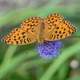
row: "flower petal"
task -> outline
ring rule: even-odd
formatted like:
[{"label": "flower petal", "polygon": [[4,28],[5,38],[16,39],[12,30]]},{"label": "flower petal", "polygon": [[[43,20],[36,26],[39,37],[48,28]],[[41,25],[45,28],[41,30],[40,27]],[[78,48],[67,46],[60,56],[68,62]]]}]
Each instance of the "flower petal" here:
[{"label": "flower petal", "polygon": [[42,58],[50,58],[57,57],[60,53],[60,49],[62,46],[62,42],[60,41],[49,41],[47,42],[41,43],[37,45],[37,49],[39,54]]}]

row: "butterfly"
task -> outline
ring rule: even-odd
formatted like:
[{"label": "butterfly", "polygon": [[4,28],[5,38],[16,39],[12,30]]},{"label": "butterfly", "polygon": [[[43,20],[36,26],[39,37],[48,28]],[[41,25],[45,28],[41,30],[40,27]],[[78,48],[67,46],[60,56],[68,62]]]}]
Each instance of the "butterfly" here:
[{"label": "butterfly", "polygon": [[16,28],[12,30],[9,34],[3,37],[3,41],[7,44],[19,45],[23,45],[30,44],[36,42],[41,43],[45,41],[54,41],[64,39],[71,36],[75,31],[76,33],[76,29],[75,28],[69,21],[65,20],[63,16],[57,13],[52,14],[49,15],[45,18],[36,17],[32,17],[27,19],[22,22],[19,28]]}]

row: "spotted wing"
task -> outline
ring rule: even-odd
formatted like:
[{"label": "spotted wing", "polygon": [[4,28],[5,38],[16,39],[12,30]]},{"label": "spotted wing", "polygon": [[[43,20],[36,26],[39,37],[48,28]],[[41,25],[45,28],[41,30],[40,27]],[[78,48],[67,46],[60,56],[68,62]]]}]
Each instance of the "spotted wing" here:
[{"label": "spotted wing", "polygon": [[44,19],[45,30],[44,28],[44,39],[48,41],[53,41],[63,39],[68,37],[72,35],[72,33],[76,31],[77,30],[73,27],[74,26],[70,24],[70,22],[64,19],[63,16],[62,16],[59,14],[55,14],[57,13],[49,15],[46,19]]},{"label": "spotted wing", "polygon": [[19,45],[24,45],[33,43],[37,41],[37,38],[39,33],[39,29],[41,21],[40,18],[36,17],[32,17],[34,18],[30,18],[26,20],[23,22],[22,23],[20,27],[21,28],[16,28],[9,33],[8,35],[3,37],[4,42],[8,44]]}]

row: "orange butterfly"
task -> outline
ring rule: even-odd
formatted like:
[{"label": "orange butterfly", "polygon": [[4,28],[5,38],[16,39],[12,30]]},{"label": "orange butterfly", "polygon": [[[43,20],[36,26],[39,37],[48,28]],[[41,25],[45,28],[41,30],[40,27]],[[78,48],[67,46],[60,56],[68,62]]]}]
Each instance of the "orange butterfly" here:
[{"label": "orange butterfly", "polygon": [[73,33],[77,30],[73,27],[74,26],[69,23],[71,22],[69,22],[63,18],[64,17],[59,14],[55,13],[53,14],[52,14],[48,16],[44,19],[43,19],[39,17],[33,17],[26,20],[22,22],[22,23],[19,28],[16,28],[9,33],[8,35],[3,37],[4,42],[8,44],[19,45],[23,45],[30,44],[35,42],[39,42],[40,43],[46,41],[53,41],[57,40],[64,39],[72,35],[72,33]]}]

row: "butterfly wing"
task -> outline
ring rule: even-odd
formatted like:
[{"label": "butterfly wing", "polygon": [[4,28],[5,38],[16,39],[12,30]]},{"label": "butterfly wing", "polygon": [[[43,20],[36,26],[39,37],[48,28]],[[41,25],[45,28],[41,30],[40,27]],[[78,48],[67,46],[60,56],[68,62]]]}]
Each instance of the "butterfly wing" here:
[{"label": "butterfly wing", "polygon": [[57,13],[49,15],[45,20],[44,18],[44,23],[45,27],[44,32],[44,39],[48,41],[51,41],[63,39],[68,37],[72,35],[72,33],[76,31],[77,30],[73,27],[74,26],[69,23],[71,22],[69,22],[63,18],[64,17],[59,14],[55,14]]},{"label": "butterfly wing", "polygon": [[21,28],[16,28],[9,33],[8,35],[3,37],[4,42],[8,44],[19,45],[24,45],[33,43],[37,41],[37,38],[39,33],[39,29],[41,21],[41,19],[37,17],[32,17],[34,18],[30,18],[28,19],[23,22],[22,23],[20,27]]},{"label": "butterfly wing", "polygon": [[27,31],[23,29],[25,28],[15,28],[15,29],[11,31],[13,32],[10,32],[6,37],[5,35],[3,39],[5,43],[10,44],[17,45],[21,45],[30,44],[36,41],[35,37],[37,37],[35,35],[28,33],[30,32],[25,32]]}]

